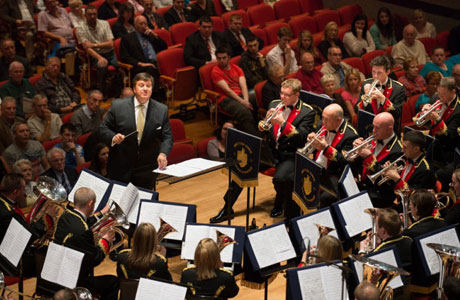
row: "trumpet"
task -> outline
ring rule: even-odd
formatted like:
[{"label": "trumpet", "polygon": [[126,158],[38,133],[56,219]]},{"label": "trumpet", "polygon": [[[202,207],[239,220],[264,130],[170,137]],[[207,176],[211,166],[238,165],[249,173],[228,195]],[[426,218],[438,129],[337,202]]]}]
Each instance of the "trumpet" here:
[{"label": "trumpet", "polygon": [[218,230],[216,230],[217,239],[217,243],[219,251],[220,252],[227,246],[231,245],[232,244],[237,244],[239,243],[227,235]]},{"label": "trumpet", "polygon": [[[370,86],[369,90],[367,94],[363,95],[363,100],[362,98],[363,103],[367,106],[371,101],[372,100],[371,97],[372,92],[376,89],[376,85],[380,82],[378,80],[374,80]],[[369,85],[370,84],[366,84],[365,86]]]},{"label": "trumpet", "polygon": [[427,117],[434,111],[440,108],[442,104],[438,99],[433,105],[431,105],[430,109],[429,109],[418,117],[417,116],[413,118],[413,120],[418,127],[422,126],[428,122],[428,121]]},{"label": "trumpet", "polygon": [[359,150],[364,147],[371,143],[375,138],[374,135],[371,135],[363,141],[363,143],[344,153],[344,158],[348,161],[354,161],[357,157],[359,154]]},{"label": "trumpet", "polygon": [[160,227],[157,234],[158,238],[158,243],[159,243],[164,239],[166,235],[173,232],[177,232],[177,230],[161,218],[160,219]]},{"label": "trumpet", "polygon": [[377,245],[377,226],[376,221],[377,213],[377,209],[373,208],[368,208],[363,211],[371,216],[372,221],[371,236],[371,240],[370,244],[368,244],[367,243],[365,252],[368,253],[376,249]]},{"label": "trumpet", "polygon": [[275,108],[275,109],[272,114],[271,114],[268,116],[263,120],[262,120],[258,123],[258,127],[260,131],[266,131],[270,130],[272,126],[271,121],[274,118],[284,105],[281,101]]},{"label": "trumpet", "polygon": [[322,128],[318,131],[317,131],[315,135],[316,135],[311,141],[307,142],[305,146],[300,150],[300,152],[307,156],[313,153],[315,149],[313,147],[313,143],[327,130],[324,128]]},{"label": "trumpet", "polygon": [[394,160],[391,164],[372,175],[368,176],[369,180],[374,184],[378,178],[382,176],[382,177],[377,183],[379,186],[389,180],[389,178],[384,176],[384,173],[391,168],[396,166],[399,174],[402,171],[404,167],[402,166],[397,166],[397,164],[403,162],[405,163],[405,155],[401,155],[398,159]]}]

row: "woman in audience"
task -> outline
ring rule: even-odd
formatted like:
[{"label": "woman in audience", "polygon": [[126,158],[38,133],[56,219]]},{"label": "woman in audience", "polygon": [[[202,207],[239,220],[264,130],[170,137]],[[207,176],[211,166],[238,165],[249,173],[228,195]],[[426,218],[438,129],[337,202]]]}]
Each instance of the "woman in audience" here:
[{"label": "woman in audience", "polygon": [[[316,263],[320,263],[325,261],[329,261],[342,260],[343,256],[343,247],[341,241],[335,237],[330,235],[325,235],[319,239],[318,246],[317,244],[317,249],[311,249],[311,253],[316,255],[317,257],[312,259]],[[304,266],[310,264],[307,260],[307,255],[306,250],[303,255],[299,266]]]},{"label": "woman in audience", "polygon": [[181,278],[181,283],[187,285],[189,289],[188,292],[189,294],[205,296],[213,296],[220,297],[225,299],[234,297],[238,294],[239,288],[231,271],[222,268],[222,264],[218,247],[216,243],[211,238],[205,238],[200,241],[197,246],[194,257],[194,265],[183,270]]},{"label": "woman in audience", "polygon": [[438,72],[434,71],[430,71],[427,75],[425,79],[426,83],[426,88],[424,93],[417,99],[416,106],[416,112],[420,111],[424,104],[430,103],[431,100],[437,91],[437,89],[439,86],[441,80],[441,76]]},{"label": "woman in audience", "polygon": [[135,15],[136,14],[142,14],[144,12],[143,1],[141,0],[140,1],[134,0],[128,0],[128,1],[133,7]]},{"label": "woman in audience", "polygon": [[19,204],[22,207],[30,206],[34,204],[37,198],[37,196],[34,192],[34,188],[36,187],[36,183],[33,179],[32,174],[32,166],[31,162],[27,159],[20,159],[13,164],[13,171],[16,173],[23,175],[24,178],[26,183],[25,193],[26,195],[26,203]]},{"label": "woman in audience", "polygon": [[354,108],[358,101],[359,96],[361,89],[361,80],[360,73],[358,69],[352,68],[346,75],[344,83],[344,89],[341,94],[342,97],[345,102],[351,120],[355,121],[355,119],[357,116]]},{"label": "woman in audience", "polygon": [[95,172],[105,177],[107,176],[107,164],[108,160],[109,150],[108,146],[102,143],[97,143],[94,150],[94,155],[91,160],[91,164],[89,168],[90,170]]},{"label": "woman in audience", "polygon": [[412,57],[409,57],[404,60],[403,66],[405,74],[397,80],[402,83],[406,89],[406,96],[409,97],[417,94],[424,93],[426,85],[425,79],[418,73],[418,63],[416,58]]},{"label": "woman in audience", "polygon": [[234,124],[230,121],[226,121],[215,133],[216,139],[209,141],[207,147],[207,153],[210,158],[221,158],[225,157],[226,140],[227,134],[227,128],[234,128]]},{"label": "woman in audience", "polygon": [[396,44],[395,34],[394,31],[392,17],[391,13],[389,9],[385,7],[381,7],[378,12],[377,17],[377,22],[373,25],[372,25],[370,29],[370,33],[375,43],[376,49],[385,50],[390,46]]},{"label": "woman in audience", "polygon": [[430,37],[435,38],[436,36],[436,30],[435,26],[431,23],[426,21],[425,15],[423,11],[419,9],[415,9],[413,13],[412,18],[412,23],[416,29],[417,33],[416,39],[417,38]]},{"label": "woman in audience", "polygon": [[315,66],[320,65],[324,60],[319,52],[314,46],[313,41],[313,37],[310,31],[306,30],[303,30],[300,34],[295,47],[294,48],[295,53],[297,62],[300,63],[303,53],[308,52],[312,54],[314,58],[315,62]]},{"label": "woman in audience", "polygon": [[193,16],[194,20],[198,20],[203,16],[209,16],[207,17],[216,16],[217,14],[212,0],[199,0],[194,3],[190,5],[191,13],[192,17]]},{"label": "woman in audience", "polygon": [[70,11],[69,15],[73,27],[77,27],[86,22],[86,20],[83,9],[83,4],[81,0],[70,0],[69,3]]},{"label": "woman in audience", "polygon": [[321,79],[321,83],[326,96],[327,96],[333,100],[335,101],[332,101],[338,104],[342,107],[345,119],[346,118],[347,119],[351,118],[346,104],[344,100],[341,95],[335,92],[336,89],[335,82],[334,78],[332,74],[325,74]]},{"label": "woman in audience", "polygon": [[349,57],[348,56],[348,52],[347,52],[343,43],[338,37],[338,26],[335,22],[331,21],[325,26],[324,31],[324,39],[319,43],[318,48],[321,54],[324,58],[328,58],[328,49],[333,46],[336,46],[340,48],[342,52],[343,58]]},{"label": "woman in audience", "polygon": [[152,224],[148,223],[141,223],[134,232],[132,245],[132,249],[125,249],[120,252],[117,257],[117,274],[120,279],[138,279],[141,277],[165,279],[166,280],[172,280],[171,274],[168,270],[167,260],[160,252],[166,253],[164,247],[160,247],[158,243],[156,230]]},{"label": "woman in audience", "polygon": [[354,17],[351,29],[352,30],[344,34],[343,42],[350,56],[360,57],[364,54],[375,50],[375,45],[371,35],[368,30],[368,20],[366,15],[361,14]]},{"label": "woman in audience", "polygon": [[114,39],[120,38],[125,35],[135,30],[133,25],[134,23],[134,9],[133,5],[129,2],[125,2],[120,5],[119,13],[117,21],[113,24],[112,28],[112,32],[114,37]]}]

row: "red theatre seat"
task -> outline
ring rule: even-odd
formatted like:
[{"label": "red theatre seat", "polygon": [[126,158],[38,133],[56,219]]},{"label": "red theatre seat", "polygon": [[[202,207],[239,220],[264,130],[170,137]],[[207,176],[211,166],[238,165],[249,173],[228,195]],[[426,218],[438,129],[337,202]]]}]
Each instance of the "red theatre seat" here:
[{"label": "red theatre seat", "polygon": [[193,146],[189,144],[174,144],[168,156],[168,164],[175,164],[194,158],[196,158],[196,155],[195,150]]},{"label": "red theatre seat", "polygon": [[322,0],[298,0],[302,12],[304,13],[308,13],[312,14],[315,10],[319,10],[323,9],[323,5]]},{"label": "red theatre seat", "polygon": [[281,28],[285,27],[289,28],[289,26],[287,23],[281,22],[283,23],[277,23],[269,25],[268,26],[264,28],[265,33],[266,33],[268,45],[274,44],[278,43],[278,32]]},{"label": "red theatre seat", "polygon": [[354,68],[358,69],[361,73],[366,74],[366,69],[364,64],[362,60],[358,57],[349,57],[351,58],[346,58],[342,60],[344,62],[348,64]]},{"label": "red theatre seat", "polygon": [[251,25],[258,25],[262,27],[264,27],[267,22],[275,21],[276,20],[273,8],[270,6],[264,3],[258,5],[249,7],[248,9],[248,13],[250,21],[251,21]]},{"label": "red theatre seat", "polygon": [[352,24],[353,18],[357,15],[362,14],[362,9],[359,4],[349,4],[351,5],[346,5],[341,7],[337,10],[341,20],[342,25],[343,24]]},{"label": "red theatre seat", "polygon": [[277,19],[283,19],[288,20],[292,17],[300,14],[301,12],[299,4],[297,0],[280,0],[276,2],[275,2],[273,7],[274,7],[275,14]]},{"label": "red theatre seat", "polygon": [[313,34],[317,32],[317,26],[315,21],[312,17],[305,14],[302,15],[293,17],[289,22],[290,27],[293,33],[294,37],[299,37],[301,32],[304,30],[308,30]]},{"label": "red theatre seat", "polygon": [[192,22],[182,22],[184,23],[179,23],[172,25],[169,29],[171,37],[173,44],[181,44],[183,48],[185,44],[186,38],[193,33],[198,30],[198,25]]},{"label": "red theatre seat", "polygon": [[328,23],[332,21],[336,23],[339,27],[341,24],[340,17],[337,11],[332,10],[329,10],[322,12],[313,16],[314,19],[317,25],[317,30],[320,31],[324,30],[324,28],[327,24]]},{"label": "red theatre seat", "polygon": [[216,137],[208,137],[208,138],[201,140],[197,143],[197,147],[198,157],[207,157],[208,155],[207,151],[208,143],[212,140],[216,139]]}]

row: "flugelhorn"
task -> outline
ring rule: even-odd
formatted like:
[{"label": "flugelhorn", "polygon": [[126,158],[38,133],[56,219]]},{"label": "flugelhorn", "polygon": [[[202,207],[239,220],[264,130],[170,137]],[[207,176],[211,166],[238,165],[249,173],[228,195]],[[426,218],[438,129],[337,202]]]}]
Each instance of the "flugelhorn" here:
[{"label": "flugelhorn", "polygon": [[218,230],[216,230],[217,240],[217,245],[220,253],[226,246],[233,244],[238,244],[237,241],[236,241],[227,235]]},{"label": "flugelhorn", "polygon": [[[371,101],[371,96],[372,92],[376,89],[376,87],[379,82],[378,80],[374,80],[370,85],[369,90],[367,93],[368,94],[363,95],[363,100],[362,98],[363,103],[367,106]],[[369,85],[370,84],[366,84],[365,86]]]},{"label": "flugelhorn", "polygon": [[422,113],[420,113],[419,117],[415,116],[413,119],[413,120],[418,127],[422,126],[428,122],[428,120],[427,118],[431,113],[432,112],[440,108],[442,104],[438,99],[426,112]]},{"label": "flugelhorn", "polygon": [[432,243],[428,243],[427,246],[433,249],[436,253],[438,257],[440,264],[440,268],[438,286],[437,291],[438,295],[438,299],[444,299],[443,294],[443,286],[444,282],[447,277],[452,276],[456,278],[460,278],[460,248],[452,246],[441,244]]},{"label": "flugelhorn", "polygon": [[405,163],[405,155],[402,155],[391,163],[391,164],[372,175],[368,175],[369,180],[374,184],[378,178],[382,176],[382,177],[377,183],[379,186],[389,180],[389,178],[385,176],[384,175],[385,172],[391,168],[396,167],[397,167],[399,173],[403,170],[404,166],[398,166],[398,163],[402,163],[401,162]]},{"label": "flugelhorn", "polygon": [[359,154],[359,150],[364,147],[371,143],[375,138],[374,135],[372,135],[367,138],[359,145],[348,151],[344,153],[344,158],[348,161],[354,161],[357,157]]},{"label": "flugelhorn", "polygon": [[377,225],[376,221],[377,213],[377,209],[373,208],[368,208],[363,211],[371,216],[372,224],[371,232],[371,236],[370,245],[369,242],[366,246],[365,252],[368,253],[372,252],[377,246]]},{"label": "flugelhorn", "polygon": [[258,126],[259,130],[262,131],[266,131],[270,130],[272,126],[271,121],[274,118],[284,105],[281,101],[275,108],[275,110],[268,116],[263,120],[259,121]]},{"label": "flugelhorn", "polygon": [[306,144],[300,151],[302,153],[307,156],[313,153],[315,149],[314,147],[313,149],[313,144],[326,130],[326,128],[321,128],[321,129],[317,131],[314,138],[308,142]]},{"label": "flugelhorn", "polygon": [[158,240],[158,244],[159,243],[164,239],[166,235],[173,232],[177,232],[177,230],[175,228],[165,221],[160,217],[160,227],[157,233]]}]

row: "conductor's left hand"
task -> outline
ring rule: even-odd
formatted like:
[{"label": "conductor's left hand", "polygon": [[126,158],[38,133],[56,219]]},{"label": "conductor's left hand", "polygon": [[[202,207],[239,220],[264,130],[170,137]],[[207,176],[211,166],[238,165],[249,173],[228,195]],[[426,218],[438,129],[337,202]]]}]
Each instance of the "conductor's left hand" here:
[{"label": "conductor's left hand", "polygon": [[159,169],[161,170],[165,169],[168,163],[167,161],[167,157],[164,153],[160,153],[158,156],[157,161]]}]

